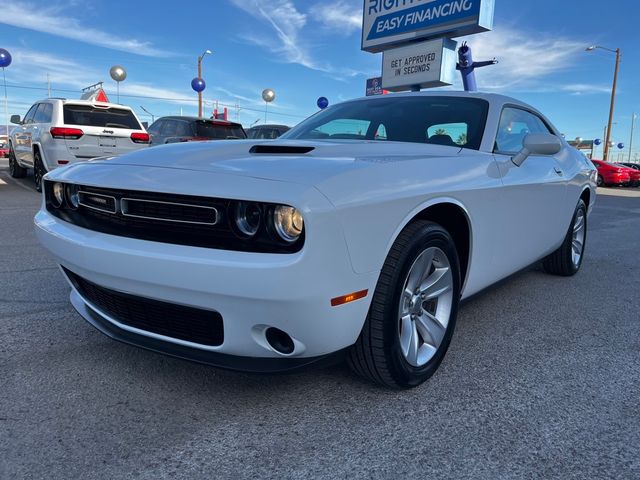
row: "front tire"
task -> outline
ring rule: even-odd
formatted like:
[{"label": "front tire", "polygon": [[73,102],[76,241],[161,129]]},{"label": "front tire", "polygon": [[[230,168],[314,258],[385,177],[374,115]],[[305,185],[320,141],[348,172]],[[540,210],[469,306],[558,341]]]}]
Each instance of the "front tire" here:
[{"label": "front tire", "polygon": [[360,375],[384,386],[398,389],[416,387],[432,376],[440,364],[448,348],[454,331],[460,294],[460,266],[454,242],[449,233],[438,224],[420,220],[409,224],[397,238],[383,266],[364,327],[356,343],[350,351],[348,361],[352,369]]},{"label": "front tire", "polygon": [[37,150],[34,154],[34,183],[36,191],[41,192],[42,190],[42,182],[43,176],[47,173],[42,162],[40,153]]},{"label": "front tire", "polygon": [[12,178],[24,178],[27,172],[27,169],[22,167],[19,165],[12,146],[10,144],[9,153],[9,172]]},{"label": "front tire", "polygon": [[600,175],[598,175],[597,180],[597,187],[604,187],[605,185],[603,177]]},{"label": "front tire", "polygon": [[579,270],[582,264],[586,242],[587,230],[587,207],[584,201],[580,199],[576,207],[569,229],[561,246],[554,252],[543,260],[543,267],[546,272],[551,274],[563,276],[571,276],[576,274]]}]

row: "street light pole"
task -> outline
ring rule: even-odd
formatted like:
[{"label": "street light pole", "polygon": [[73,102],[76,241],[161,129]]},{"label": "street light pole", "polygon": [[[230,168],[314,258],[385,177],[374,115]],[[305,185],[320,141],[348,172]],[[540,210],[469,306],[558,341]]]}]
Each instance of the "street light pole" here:
[{"label": "street light pole", "polygon": [[611,128],[613,120],[615,101],[615,97],[619,67],[621,56],[621,52],[620,48],[615,49],[615,50],[596,45],[592,45],[587,48],[586,51],[592,51],[596,49],[602,49],[616,54],[616,58],[613,83],[611,94],[611,98],[609,116],[607,134],[604,149],[603,160],[608,161],[610,145]]},{"label": "street light pole", "polygon": [[141,105],[140,104],[140,108],[149,115],[151,116],[152,122],[153,124],[155,121],[155,116],[144,107]]},{"label": "street light pole", "polygon": [[[202,61],[204,56],[212,54],[211,50],[206,49],[202,55],[198,56],[197,69],[197,78],[202,78]],[[202,90],[198,94],[198,117],[203,117],[202,98]]]},{"label": "street light pole", "polygon": [[629,150],[628,161],[631,162],[632,151],[635,123],[637,116],[634,112],[632,115],[631,132],[629,147]]}]

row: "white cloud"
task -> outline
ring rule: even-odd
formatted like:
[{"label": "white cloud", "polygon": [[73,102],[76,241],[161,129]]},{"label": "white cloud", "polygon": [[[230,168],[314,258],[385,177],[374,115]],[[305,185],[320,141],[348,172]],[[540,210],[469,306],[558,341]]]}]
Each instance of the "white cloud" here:
[{"label": "white cloud", "polygon": [[557,35],[501,27],[493,31],[459,39],[459,41],[468,41],[473,53],[474,60],[480,61],[498,58],[499,64],[475,70],[481,90],[520,90],[524,88],[541,87],[551,90],[558,90],[558,87],[543,82],[545,78],[555,73],[570,69],[574,64],[578,63],[586,44],[576,39],[563,38]]},{"label": "white cloud", "polygon": [[359,31],[362,27],[362,2],[358,1],[357,2],[341,0],[336,0],[328,4],[324,2],[315,5],[310,9],[310,13],[314,20],[322,24],[327,28],[333,31],[342,33],[347,35]]},{"label": "white cloud", "polygon": [[255,34],[243,34],[242,38],[256,45],[265,47],[281,57],[287,63],[299,64],[311,69],[324,71],[326,68],[316,63],[312,58],[300,34],[307,22],[307,16],[296,9],[295,5],[289,0],[230,0],[234,5],[260,20],[270,25],[276,35],[259,36]]},{"label": "white cloud", "polygon": [[592,84],[576,83],[574,84],[569,84],[560,86],[560,89],[564,91],[569,92],[573,95],[600,94],[611,94],[611,87],[609,86],[598,85]]},{"label": "white cloud", "polygon": [[[326,61],[319,61],[315,59],[311,46],[306,39],[309,35],[308,15],[299,11],[291,0],[230,0],[232,4],[248,13],[255,18],[262,21],[271,27],[272,32],[263,34],[249,33],[240,34],[243,40],[268,50],[276,55],[276,59],[287,63],[298,64],[310,69],[320,72],[337,81],[345,81],[358,76],[370,76],[376,74],[376,70],[367,71],[346,67],[337,67]],[[341,0],[337,0],[326,8],[334,6],[338,9],[332,13],[337,21],[348,22],[353,29],[353,19],[349,19],[349,5]],[[319,11],[312,7],[310,15],[318,21]]]},{"label": "white cloud", "polygon": [[154,47],[150,42],[142,41],[132,38],[123,38],[117,35],[83,25],[78,19],[64,15],[60,7],[45,7],[27,2],[17,2],[10,0],[0,0],[0,23],[62,37],[93,45],[144,56],[159,57],[168,53]]}]

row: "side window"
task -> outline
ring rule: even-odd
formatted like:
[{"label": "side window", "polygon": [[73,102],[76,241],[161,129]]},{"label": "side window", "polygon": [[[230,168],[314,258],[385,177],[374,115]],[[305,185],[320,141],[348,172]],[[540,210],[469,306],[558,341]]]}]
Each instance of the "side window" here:
[{"label": "side window", "polygon": [[461,146],[465,146],[468,141],[468,124],[464,123],[449,123],[445,124],[433,125],[427,129],[427,136],[429,140],[429,143],[448,144],[454,143],[453,144]]},{"label": "side window", "polygon": [[163,125],[162,128],[162,136],[172,137],[176,136],[176,132],[177,128],[176,122],[172,120],[165,120]]},{"label": "side window", "polygon": [[193,134],[191,130],[191,125],[188,123],[183,121],[174,122],[176,123],[176,131],[175,136],[184,137],[192,136]]},{"label": "side window", "polygon": [[498,129],[495,146],[495,151],[502,153],[516,153],[522,149],[523,141],[525,136],[530,133],[552,133],[542,120],[537,115],[521,109],[506,107],[502,113]]},{"label": "side window", "polygon": [[163,124],[165,123],[163,122],[165,121],[159,120],[155,122],[146,130],[151,134],[156,135],[160,134],[161,129]]},{"label": "side window", "polygon": [[33,123],[35,113],[39,104],[34,104],[30,109],[25,116],[23,120],[23,124],[29,124]]},{"label": "side window", "polygon": [[378,127],[374,136],[374,140],[379,140],[383,141],[388,139],[387,133],[385,125],[381,124]]},{"label": "side window", "polygon": [[52,117],[52,112],[53,108],[52,104],[46,103],[40,103],[34,117],[34,123],[51,123]]}]

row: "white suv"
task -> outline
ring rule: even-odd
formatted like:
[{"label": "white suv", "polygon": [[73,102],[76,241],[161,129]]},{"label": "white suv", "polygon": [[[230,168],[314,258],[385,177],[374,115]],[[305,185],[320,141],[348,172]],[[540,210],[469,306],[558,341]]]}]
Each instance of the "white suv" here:
[{"label": "white suv", "polygon": [[40,192],[44,174],[60,166],[99,157],[119,155],[149,146],[149,136],[130,107],[115,104],[82,100],[70,100],[49,98],[33,105],[22,120],[16,115],[11,116],[11,122],[20,126],[13,128],[9,138],[9,160],[10,174],[16,178],[25,176],[27,168],[33,168],[35,187]]}]

